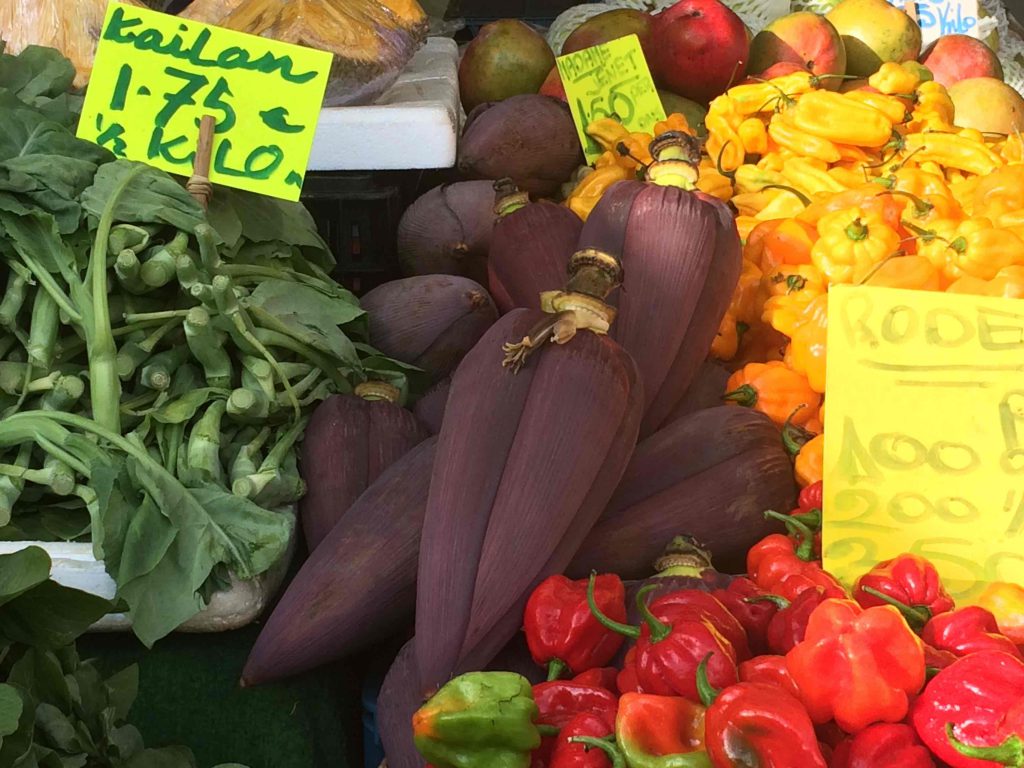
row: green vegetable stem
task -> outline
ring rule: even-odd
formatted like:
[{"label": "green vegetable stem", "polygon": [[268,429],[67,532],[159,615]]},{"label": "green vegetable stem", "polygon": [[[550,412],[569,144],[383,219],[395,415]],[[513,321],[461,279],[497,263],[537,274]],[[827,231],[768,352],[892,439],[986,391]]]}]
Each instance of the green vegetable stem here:
[{"label": "green vegetable stem", "polygon": [[187,343],[193,357],[202,365],[208,385],[212,387],[227,388],[231,386],[232,374],[232,366],[230,358],[225,348],[226,334],[215,329],[212,324],[210,313],[201,305],[189,310],[184,322],[184,329]]},{"label": "green vegetable stem", "polygon": [[162,391],[170,387],[175,371],[189,359],[189,348],[185,345],[180,345],[153,356],[148,363],[143,366],[140,377],[140,382],[143,386],[153,390]]},{"label": "green vegetable stem", "polygon": [[150,287],[141,279],[141,264],[136,253],[128,248],[120,252],[115,260],[114,267],[115,274],[120,285],[127,291],[137,294],[146,293]]}]

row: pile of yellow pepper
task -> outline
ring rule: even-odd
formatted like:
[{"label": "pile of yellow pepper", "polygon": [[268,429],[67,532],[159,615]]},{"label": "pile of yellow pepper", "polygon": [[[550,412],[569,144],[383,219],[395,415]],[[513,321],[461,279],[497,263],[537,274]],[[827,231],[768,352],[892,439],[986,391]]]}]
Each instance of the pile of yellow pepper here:
[{"label": "pile of yellow pepper", "polygon": [[[744,249],[744,270],[711,352],[734,371],[728,383],[728,399],[762,410],[781,426],[794,455],[797,480],[803,486],[821,479],[823,439],[828,288],[842,283],[1009,297],[1024,297],[1024,143],[1021,136],[988,135],[954,126],[954,106],[946,91],[919,63],[885,64],[863,84],[822,80],[802,71],[767,81],[742,83],[711,102],[706,120],[708,134],[697,189],[732,203]],[[630,133],[614,120],[593,122],[587,131],[607,150],[565,203],[585,220],[605,189],[617,181],[634,177],[649,160],[650,134]],[[684,117],[673,114],[653,131],[690,130]]]}]

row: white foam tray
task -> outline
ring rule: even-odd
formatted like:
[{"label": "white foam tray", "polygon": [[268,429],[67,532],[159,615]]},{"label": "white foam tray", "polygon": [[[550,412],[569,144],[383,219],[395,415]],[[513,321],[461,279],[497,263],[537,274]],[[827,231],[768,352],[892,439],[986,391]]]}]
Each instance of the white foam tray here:
[{"label": "white foam tray", "polygon": [[[207,608],[177,629],[181,632],[204,633],[221,632],[240,628],[253,622],[261,613],[280,587],[292,557],[294,546],[294,536],[285,556],[269,571],[250,581],[242,581],[231,575],[231,588],[214,594]],[[43,548],[51,558],[51,578],[62,585],[109,599],[114,597],[116,585],[107,573],[103,563],[93,557],[91,543],[12,542],[0,542],[0,555],[9,554],[33,546]],[[94,632],[124,632],[131,630],[131,620],[126,614],[112,613],[99,620],[90,630]]]},{"label": "white foam tray", "polygon": [[326,108],[321,112],[308,167],[310,171],[341,170],[392,170],[448,168],[455,164],[460,112],[457,74],[458,50],[455,41],[447,38],[429,38],[395,83],[373,106]]}]

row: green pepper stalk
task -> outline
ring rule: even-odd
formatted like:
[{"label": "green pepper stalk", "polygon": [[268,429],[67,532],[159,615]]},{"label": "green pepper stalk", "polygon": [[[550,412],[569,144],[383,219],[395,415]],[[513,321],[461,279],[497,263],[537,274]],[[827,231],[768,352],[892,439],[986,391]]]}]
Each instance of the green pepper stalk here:
[{"label": "green pepper stalk", "polygon": [[152,234],[145,228],[131,224],[119,224],[111,228],[108,244],[109,254],[116,256],[129,249],[134,253],[141,252],[149,243]]},{"label": "green pepper stalk", "polygon": [[126,291],[139,294],[149,291],[150,287],[141,279],[141,264],[136,253],[128,248],[119,253],[114,263],[114,271],[119,283]]},{"label": "green pepper stalk", "polygon": [[227,403],[227,413],[237,420],[253,422],[267,419],[271,411],[271,400],[260,390],[241,387],[232,391]]},{"label": "green pepper stalk", "polygon": [[221,423],[226,410],[226,402],[218,398],[209,405],[201,418],[193,425],[189,437],[185,461],[186,465],[178,475],[185,485],[194,486],[215,483],[224,485],[224,473],[220,458],[221,434]]},{"label": "green pepper stalk", "polygon": [[118,435],[121,431],[121,417],[120,410],[121,386],[116,367],[117,350],[112,332],[108,301],[108,285],[106,256],[109,239],[117,204],[126,192],[130,183],[149,167],[140,163],[131,169],[114,189],[100,217],[86,275],[86,279],[91,296],[91,317],[85,328],[89,362],[89,372],[91,407],[93,419],[103,428]]},{"label": "green pepper stalk", "polygon": [[178,255],[175,261],[175,268],[179,284],[184,291],[190,291],[193,286],[201,282],[202,276],[197,266],[193,257],[187,253],[183,253]]},{"label": "green pepper stalk", "polygon": [[0,362],[0,391],[11,395],[26,396],[30,394],[42,393],[51,390],[61,374],[58,370],[38,379],[32,379],[33,366],[28,363],[8,361]]},{"label": "green pepper stalk", "polygon": [[61,375],[51,389],[43,395],[40,401],[40,410],[49,411],[71,411],[84,395],[85,385],[81,378],[73,375]]},{"label": "green pepper stalk", "polygon": [[253,333],[254,329],[251,321],[240,305],[234,293],[231,279],[223,275],[217,275],[213,280],[212,286],[219,312],[231,321],[238,342],[240,347],[251,346],[270,364],[288,396],[289,402],[292,406],[297,419],[301,413],[301,407],[291,388],[290,382],[281,369],[277,360]]},{"label": "green pepper stalk", "polygon": [[151,332],[137,341],[129,341],[119,350],[116,361],[117,372],[121,380],[127,380],[133,377],[138,367],[144,363],[152,355],[153,351],[166,335],[178,326],[181,322],[180,318],[175,317],[166,321]]},{"label": "green pepper stalk", "polygon": [[[351,391],[351,386],[333,359],[284,333],[263,327],[255,329],[254,335],[257,340],[268,347],[277,347],[293,353],[303,358],[319,369],[331,379],[337,391],[343,393]],[[262,324],[261,313],[266,314],[258,308],[252,307],[253,312]]]},{"label": "green pepper stalk", "polygon": [[50,480],[47,484],[53,493],[59,496],[68,496],[72,494],[76,484],[75,475],[68,464],[48,454],[44,460],[43,471],[48,474]]},{"label": "green pepper stalk", "polygon": [[53,299],[46,291],[41,290],[36,292],[33,304],[30,327],[30,334],[26,348],[30,363],[42,369],[49,369],[54,359],[56,343],[60,325],[59,316],[59,307]]},{"label": "green pepper stalk", "polygon": [[292,450],[303,432],[308,421],[308,416],[298,420],[282,435],[278,441],[268,453],[257,472],[240,477],[232,482],[232,493],[246,498],[255,499],[273,483],[279,485],[286,481],[286,474],[283,470],[286,457]]},{"label": "green pepper stalk", "polygon": [[6,291],[0,303],[0,327],[12,330],[17,326],[17,317],[25,303],[29,280],[20,273],[12,271],[9,277]]},{"label": "green pepper stalk", "polygon": [[242,357],[243,369],[241,379],[243,388],[261,391],[268,399],[276,396],[274,373],[270,365],[265,359],[246,355]]},{"label": "green pepper stalk", "polygon": [[226,335],[213,327],[209,313],[204,307],[196,306],[191,309],[185,319],[184,326],[186,341],[193,357],[202,365],[209,387],[230,388],[232,376],[232,367],[230,358],[224,347]]},{"label": "green pepper stalk", "polygon": [[161,288],[174,280],[177,275],[177,260],[184,252],[188,244],[188,236],[180,232],[169,244],[152,248],[147,253],[141,268],[141,278],[146,285],[155,288]]},{"label": "green pepper stalk", "polygon": [[[0,473],[0,527],[7,525],[13,516],[13,508],[18,501],[24,489],[25,481],[17,471],[11,474]],[[28,470],[32,451],[32,444],[25,444],[20,447],[13,466],[16,470],[23,471]]]},{"label": "green pepper stalk", "polygon": [[175,371],[188,360],[189,350],[187,346],[179,345],[156,355],[151,358],[149,363],[142,368],[140,382],[144,387],[159,391],[163,391],[169,388]]},{"label": "green pepper stalk", "polygon": [[212,275],[218,274],[221,266],[221,261],[217,246],[217,236],[215,230],[208,224],[202,223],[196,226],[194,233],[199,244],[201,261],[206,271]]},{"label": "green pepper stalk", "polygon": [[270,427],[264,427],[248,442],[241,445],[232,461],[230,469],[230,477],[233,483],[242,478],[257,472],[257,462],[263,447],[271,433]]}]

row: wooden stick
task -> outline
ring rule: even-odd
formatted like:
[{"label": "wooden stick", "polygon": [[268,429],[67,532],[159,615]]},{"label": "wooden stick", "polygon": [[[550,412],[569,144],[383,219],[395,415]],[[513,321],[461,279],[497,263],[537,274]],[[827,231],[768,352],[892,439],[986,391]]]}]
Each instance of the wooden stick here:
[{"label": "wooden stick", "polygon": [[208,206],[209,200],[212,195],[212,185],[208,177],[211,163],[212,148],[216,126],[216,119],[210,115],[205,115],[201,120],[193,173],[186,186],[187,190],[205,210]]}]

